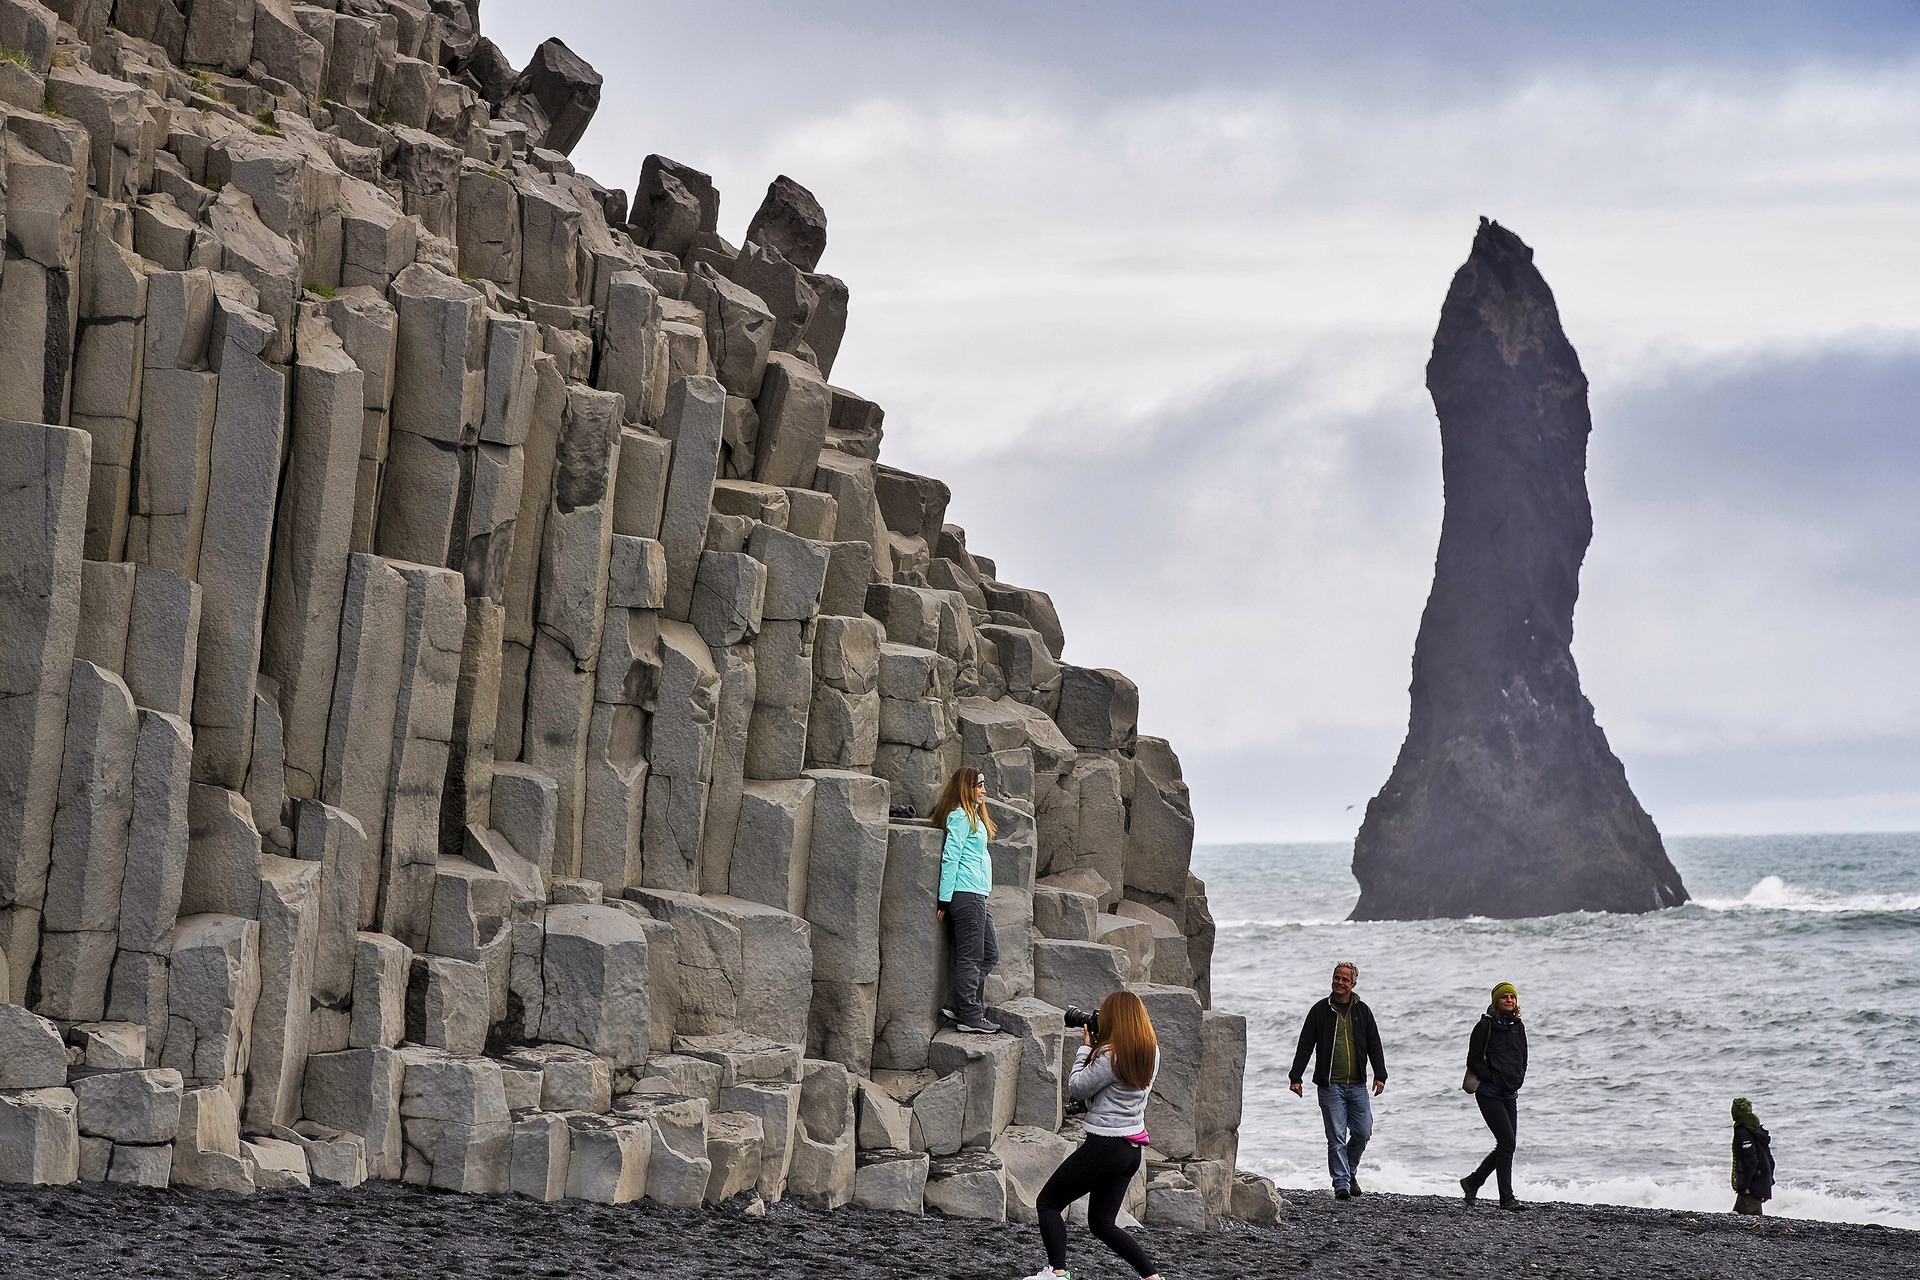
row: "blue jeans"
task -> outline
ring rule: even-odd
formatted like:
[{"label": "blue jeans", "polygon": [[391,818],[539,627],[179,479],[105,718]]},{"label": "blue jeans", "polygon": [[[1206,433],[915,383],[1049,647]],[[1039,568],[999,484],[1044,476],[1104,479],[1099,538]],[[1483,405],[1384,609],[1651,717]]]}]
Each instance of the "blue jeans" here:
[{"label": "blue jeans", "polygon": [[1333,1187],[1347,1190],[1370,1138],[1372,1121],[1368,1089],[1365,1084],[1317,1086],[1317,1096],[1322,1113],[1328,1145],[1328,1164]]}]

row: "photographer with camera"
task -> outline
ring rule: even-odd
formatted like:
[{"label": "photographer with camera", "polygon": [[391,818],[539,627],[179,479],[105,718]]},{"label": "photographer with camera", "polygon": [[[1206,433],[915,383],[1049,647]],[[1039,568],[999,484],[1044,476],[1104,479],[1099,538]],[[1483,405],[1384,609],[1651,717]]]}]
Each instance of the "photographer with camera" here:
[{"label": "photographer with camera", "polygon": [[1088,1197],[1088,1224],[1092,1233],[1143,1277],[1157,1280],[1157,1270],[1139,1243],[1115,1221],[1150,1138],[1145,1125],[1145,1111],[1159,1064],[1157,1040],[1144,1004],[1136,994],[1122,990],[1107,996],[1096,1015],[1069,1006],[1067,1024],[1081,1026],[1082,1038],[1068,1082],[1069,1097],[1085,1105],[1085,1141],[1054,1171],[1037,1198],[1037,1217],[1050,1264],[1025,1280],[1050,1280],[1067,1276],[1064,1209],[1082,1196]]}]

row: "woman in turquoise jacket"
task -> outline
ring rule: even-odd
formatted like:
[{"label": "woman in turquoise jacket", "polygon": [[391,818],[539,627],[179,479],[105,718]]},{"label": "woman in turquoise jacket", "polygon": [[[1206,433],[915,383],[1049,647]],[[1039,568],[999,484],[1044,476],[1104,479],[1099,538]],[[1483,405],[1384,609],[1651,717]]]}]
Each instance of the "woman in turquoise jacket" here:
[{"label": "woman in turquoise jacket", "polygon": [[948,921],[953,940],[953,977],[950,1004],[940,1011],[964,1032],[995,1034],[1000,1028],[987,1020],[981,1001],[983,982],[999,960],[997,941],[987,902],[992,883],[992,867],[986,843],[996,832],[987,810],[984,778],[979,769],[964,765],[950,776],[930,816],[945,832],[936,919]]}]

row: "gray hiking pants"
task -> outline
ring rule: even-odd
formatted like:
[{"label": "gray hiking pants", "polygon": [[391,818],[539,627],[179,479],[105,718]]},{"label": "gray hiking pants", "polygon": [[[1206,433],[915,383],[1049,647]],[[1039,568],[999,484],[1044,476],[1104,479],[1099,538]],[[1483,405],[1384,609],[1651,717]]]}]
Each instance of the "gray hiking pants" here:
[{"label": "gray hiking pants", "polygon": [[948,921],[952,931],[953,951],[953,984],[951,1006],[958,1020],[964,1023],[977,1023],[985,1019],[981,999],[985,977],[996,967],[999,957],[996,934],[984,895],[964,891],[954,893],[948,909]]}]

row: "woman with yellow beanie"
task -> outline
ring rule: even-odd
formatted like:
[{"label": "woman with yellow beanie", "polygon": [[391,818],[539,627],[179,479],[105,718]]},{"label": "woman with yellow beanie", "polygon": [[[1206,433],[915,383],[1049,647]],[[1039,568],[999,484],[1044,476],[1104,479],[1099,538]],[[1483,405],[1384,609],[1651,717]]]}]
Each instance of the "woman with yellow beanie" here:
[{"label": "woman with yellow beanie", "polygon": [[1512,1164],[1517,1142],[1517,1095],[1523,1084],[1527,1065],[1527,1043],[1515,985],[1504,981],[1493,987],[1491,1003],[1470,1036],[1466,1085],[1474,1093],[1484,1120],[1497,1143],[1472,1174],[1460,1180],[1467,1204],[1472,1206],[1489,1175],[1496,1175],[1501,1209],[1518,1210],[1526,1207],[1513,1194]]}]

